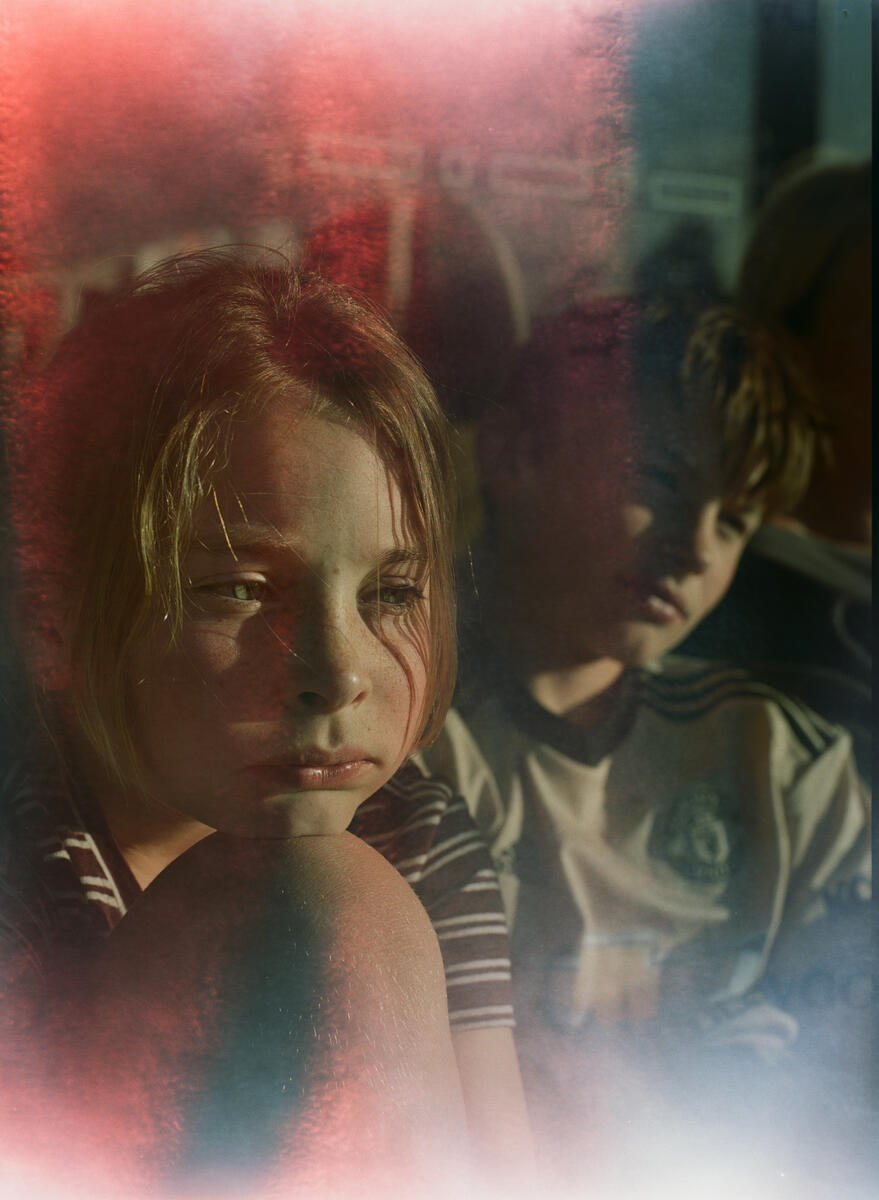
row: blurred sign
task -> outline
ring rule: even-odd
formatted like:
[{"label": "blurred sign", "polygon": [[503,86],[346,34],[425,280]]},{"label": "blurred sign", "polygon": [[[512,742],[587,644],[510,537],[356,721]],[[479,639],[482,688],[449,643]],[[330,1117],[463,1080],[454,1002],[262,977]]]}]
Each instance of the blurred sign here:
[{"label": "blurred sign", "polygon": [[729,176],[669,171],[655,171],[648,176],[647,185],[648,201],[651,208],[658,211],[692,214],[709,217],[735,219],[741,217],[743,210],[743,185],[740,180]]},{"label": "blurred sign", "polygon": [[[542,196],[571,201],[588,200],[594,192],[595,176],[593,165],[585,160],[497,151],[481,164],[477,152],[467,147],[449,147],[440,152],[435,170],[439,183],[454,189],[471,189],[479,178],[485,179],[490,192],[507,195]],[[429,172],[425,167],[426,156],[423,147],[406,140],[315,133],[307,138],[304,165],[313,172],[408,185],[421,183]],[[282,169],[276,183],[293,182],[298,173],[289,161]]]},{"label": "blurred sign", "polygon": [[346,176],[363,177],[403,184],[417,183],[422,178],[424,150],[420,145],[404,140],[316,133],[309,136],[306,142],[306,165],[314,171]]},{"label": "blurred sign", "polygon": [[592,169],[586,162],[561,158],[511,153],[497,153],[491,161],[489,177],[492,190],[508,194],[539,195],[571,200],[588,198],[592,191]]}]

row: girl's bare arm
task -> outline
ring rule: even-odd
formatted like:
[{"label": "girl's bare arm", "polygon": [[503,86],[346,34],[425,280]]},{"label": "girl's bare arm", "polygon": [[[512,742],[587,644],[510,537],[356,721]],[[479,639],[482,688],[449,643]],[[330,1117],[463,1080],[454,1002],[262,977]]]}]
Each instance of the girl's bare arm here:
[{"label": "girl's bare arm", "polygon": [[512,1028],[507,1027],[455,1031],[452,1039],[462,1088],[473,1166],[489,1194],[530,1195],[535,1182],[533,1146]]}]

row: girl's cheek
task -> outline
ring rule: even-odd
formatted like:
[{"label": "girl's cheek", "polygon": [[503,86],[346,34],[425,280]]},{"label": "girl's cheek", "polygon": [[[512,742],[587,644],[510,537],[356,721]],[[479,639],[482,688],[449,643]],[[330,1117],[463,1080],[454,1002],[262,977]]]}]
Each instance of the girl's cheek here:
[{"label": "girl's cheek", "polygon": [[241,658],[240,650],[234,638],[224,635],[201,634],[195,637],[184,631],[181,637],[170,646],[166,644],[156,648],[156,652],[151,658],[144,654],[140,656],[145,662],[145,671],[158,685],[176,689],[200,685],[218,685],[235,669]]},{"label": "girl's cheek", "polygon": [[140,677],[146,676],[173,709],[185,706],[186,715],[194,721],[212,716],[223,721],[249,719],[271,720],[283,706],[286,696],[284,655],[264,645],[250,644],[240,631],[216,627],[185,628],[174,645],[157,646],[151,655],[147,646],[135,659],[135,672],[141,666]]},{"label": "girl's cheek", "polygon": [[402,737],[404,756],[412,752],[416,738],[423,724],[427,699],[427,670],[425,659],[420,655],[416,655],[411,663],[406,681],[407,689],[406,722]]}]

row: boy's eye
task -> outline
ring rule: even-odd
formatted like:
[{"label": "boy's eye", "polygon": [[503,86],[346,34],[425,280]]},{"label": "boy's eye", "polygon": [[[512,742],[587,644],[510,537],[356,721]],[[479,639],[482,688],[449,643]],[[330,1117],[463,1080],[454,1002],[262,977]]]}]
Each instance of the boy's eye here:
[{"label": "boy's eye", "polygon": [[750,511],[722,510],[717,521],[721,527],[736,537],[748,537],[753,531],[759,522],[758,514]]},{"label": "boy's eye", "polygon": [[746,531],[745,525],[741,518],[735,514],[729,513],[721,513],[718,522],[723,529],[736,536],[743,536]]},{"label": "boy's eye", "polygon": [[676,492],[678,489],[678,481],[674,472],[666,468],[656,465],[647,465],[642,468],[642,474],[645,479],[669,491]]}]

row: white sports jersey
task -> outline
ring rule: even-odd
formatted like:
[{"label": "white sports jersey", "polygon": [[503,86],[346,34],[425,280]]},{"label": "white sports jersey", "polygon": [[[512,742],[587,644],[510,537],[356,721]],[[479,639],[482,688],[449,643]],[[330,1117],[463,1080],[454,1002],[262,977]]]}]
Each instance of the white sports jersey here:
[{"label": "white sports jersey", "polygon": [[512,928],[514,968],[528,994],[517,1003],[521,1021],[533,1005],[556,1027],[577,1029],[593,1016],[614,1020],[664,1015],[675,1022],[707,1025],[741,1012],[743,997],[755,998],[757,982],[774,997],[773,1036],[786,1043],[797,1027],[778,1011],[785,980],[811,966],[796,959],[798,934],[831,909],[867,898],[869,886],[869,800],[855,770],[848,735],[743,671],[669,659],[660,672],[630,674],[614,711],[599,729],[582,730],[539,707],[525,692],[512,687],[478,701],[465,715],[452,710],[438,742],[423,755],[431,771],[448,779],[466,799],[492,850]]},{"label": "white sports jersey", "polygon": [[863,1172],[855,1147],[869,1123],[869,905],[869,799],[854,770],[849,736],[747,674],[686,661],[624,676],[615,710],[596,728],[582,730],[547,712],[515,685],[485,687],[490,671],[469,682],[484,687],[461,712],[453,711],[426,762],[465,796],[491,847],[511,925],[518,1051],[540,1160],[551,1193],[562,1197],[678,1194],[685,1166],[702,1163],[719,1178],[750,1171],[735,1194],[769,1195],[781,1173],[796,1184],[791,1194],[807,1195],[812,1172],[803,1146],[822,1145],[837,1160]]}]

